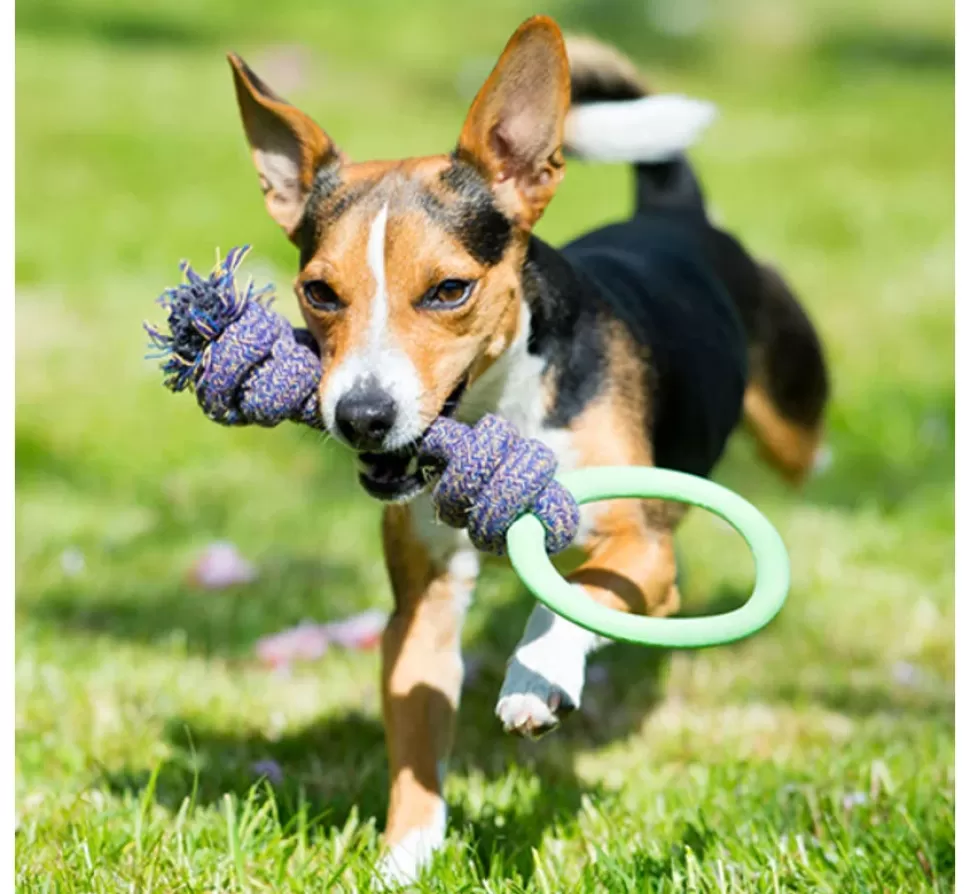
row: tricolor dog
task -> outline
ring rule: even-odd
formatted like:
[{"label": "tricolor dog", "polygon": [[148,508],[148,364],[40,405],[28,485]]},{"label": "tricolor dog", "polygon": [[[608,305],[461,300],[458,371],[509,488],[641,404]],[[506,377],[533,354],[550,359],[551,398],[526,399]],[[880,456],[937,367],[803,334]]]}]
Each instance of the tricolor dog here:
[{"label": "tricolor dog", "polygon": [[[441,784],[462,684],[461,628],[479,571],[479,558],[464,535],[436,522],[414,451],[426,427],[441,413],[472,422],[486,413],[497,413],[556,450],[562,468],[621,464],[662,466],[708,476],[733,429],[744,419],[767,459],[793,482],[808,474],[819,451],[828,380],[819,338],[779,273],[757,261],[708,218],[701,189],[684,152],[712,118],[708,104],[675,96],[649,95],[633,66],[610,48],[586,39],[565,41],[553,20],[537,16],[519,27],[472,104],[452,152],[391,162],[351,162],[311,118],[280,99],[237,56],[230,56],[242,118],[269,212],[300,251],[296,295],[322,355],[321,407],[331,436],[358,452],[362,488],[386,504],[382,535],[396,606],[383,638],[383,707],[391,776],[384,871],[391,881],[413,879],[444,839],[446,813]],[[657,502],[624,500],[587,507],[578,544],[587,558],[571,578],[591,599],[623,611],[664,616],[678,609],[673,533],[681,513]],[[537,606],[510,660],[495,711],[506,730],[533,737],[550,730],[581,703],[587,656],[600,639]],[[532,234],[565,173],[565,155],[633,165],[636,195],[633,215],[556,250]]]}]

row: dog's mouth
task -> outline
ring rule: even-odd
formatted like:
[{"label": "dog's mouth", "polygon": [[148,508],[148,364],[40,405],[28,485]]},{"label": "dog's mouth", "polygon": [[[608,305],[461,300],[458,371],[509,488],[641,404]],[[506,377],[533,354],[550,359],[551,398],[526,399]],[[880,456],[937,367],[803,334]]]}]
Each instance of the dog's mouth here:
[{"label": "dog's mouth", "polygon": [[[418,456],[418,449],[422,440],[420,436],[408,444],[389,452],[362,452],[358,454],[359,480],[365,491],[371,496],[384,502],[406,502],[422,491],[435,471],[434,465]],[[466,373],[445,401],[439,415],[449,417],[454,415],[467,386],[468,378]]]}]

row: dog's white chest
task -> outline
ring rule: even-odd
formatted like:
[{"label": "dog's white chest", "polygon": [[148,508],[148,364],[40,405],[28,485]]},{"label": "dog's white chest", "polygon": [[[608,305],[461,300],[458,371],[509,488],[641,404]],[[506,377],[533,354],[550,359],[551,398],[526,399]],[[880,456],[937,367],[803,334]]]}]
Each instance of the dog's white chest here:
[{"label": "dog's white chest", "polygon": [[[544,426],[547,401],[543,383],[544,359],[527,352],[527,335],[529,330],[528,311],[523,305],[523,317],[519,330],[520,334],[504,354],[466,391],[456,415],[465,424],[473,424],[488,413],[495,413],[510,422],[522,436],[539,439],[555,452],[560,473],[577,467],[577,456],[569,429]],[[411,504],[417,532],[435,561],[444,562],[457,550],[472,549],[466,533],[448,528],[437,520],[428,491],[419,495]],[[581,523],[577,541],[582,542],[592,525],[595,508],[583,506],[581,510]]]}]

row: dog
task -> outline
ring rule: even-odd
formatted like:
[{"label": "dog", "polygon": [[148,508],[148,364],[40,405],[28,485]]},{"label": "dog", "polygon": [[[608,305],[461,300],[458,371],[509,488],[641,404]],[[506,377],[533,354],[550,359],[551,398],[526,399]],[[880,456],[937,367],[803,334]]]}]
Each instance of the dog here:
[{"label": "dog", "polygon": [[[462,684],[461,627],[479,572],[479,557],[464,534],[437,523],[414,446],[439,413],[470,422],[495,412],[554,449],[562,469],[604,465],[655,465],[708,476],[733,430],[744,421],[766,459],[794,483],[807,477],[820,451],[829,381],[819,336],[783,278],[710,221],[698,180],[685,153],[713,116],[708,103],[649,93],[632,63],[612,48],[587,38],[565,39],[552,19],[536,16],[517,29],[471,106],[453,152],[392,162],[350,162],[316,123],[275,94],[238,56],[229,55],[242,120],[269,213],[300,251],[295,290],[303,316],[322,353],[321,410],[328,433],[357,452],[363,490],[386,503],[382,525],[385,556],[396,604],[382,640],[382,700],[391,778],[382,873],[392,884],[414,880],[444,840],[447,814],[441,788]],[[577,543],[587,557],[569,579],[595,601],[614,609],[656,616],[673,614],[679,605],[673,535],[683,511],[659,501],[621,500],[585,506]],[[603,640],[537,605],[508,664],[495,713],[507,731],[532,737],[550,731],[581,703],[587,657]],[[566,154],[594,161],[628,163],[635,174],[635,207],[629,218],[587,234],[557,251],[532,233],[564,175]]]}]

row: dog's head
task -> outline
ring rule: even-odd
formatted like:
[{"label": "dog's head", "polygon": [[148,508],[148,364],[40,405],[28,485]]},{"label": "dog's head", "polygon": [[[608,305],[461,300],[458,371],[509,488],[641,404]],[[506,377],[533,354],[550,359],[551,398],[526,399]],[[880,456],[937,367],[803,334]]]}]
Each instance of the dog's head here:
[{"label": "dog's head", "polygon": [[568,61],[561,32],[551,19],[536,16],[518,28],[472,104],[453,153],[393,162],[350,162],[313,120],[275,95],[237,56],[230,56],[241,115],[270,214],[300,249],[300,270],[294,286],[305,320],[322,348],[324,373],[319,390],[326,429],[335,437],[361,452],[381,472],[362,482],[375,496],[401,500],[421,488],[416,475],[404,473],[405,460],[391,472],[374,457],[404,457],[439,413],[453,411],[464,389],[489,368],[517,336],[521,318],[520,273],[528,236],[563,177],[562,140],[570,93]]}]

